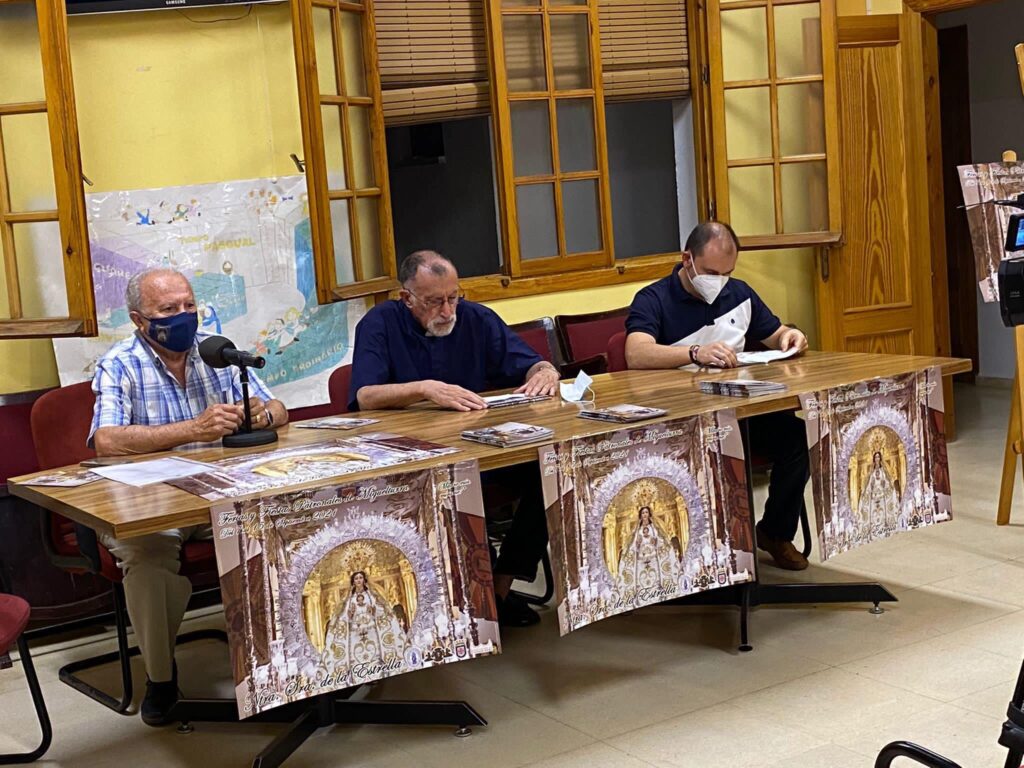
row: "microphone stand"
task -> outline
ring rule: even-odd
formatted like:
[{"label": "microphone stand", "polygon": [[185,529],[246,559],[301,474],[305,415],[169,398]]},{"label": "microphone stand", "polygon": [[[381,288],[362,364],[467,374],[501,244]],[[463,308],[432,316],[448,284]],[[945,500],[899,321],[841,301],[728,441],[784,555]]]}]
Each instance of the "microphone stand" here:
[{"label": "microphone stand", "polygon": [[239,365],[244,411],[244,422],[239,432],[222,437],[222,446],[231,448],[244,447],[252,447],[274,443],[278,440],[276,431],[268,429],[253,430],[250,404],[249,399],[249,378],[247,366]]}]

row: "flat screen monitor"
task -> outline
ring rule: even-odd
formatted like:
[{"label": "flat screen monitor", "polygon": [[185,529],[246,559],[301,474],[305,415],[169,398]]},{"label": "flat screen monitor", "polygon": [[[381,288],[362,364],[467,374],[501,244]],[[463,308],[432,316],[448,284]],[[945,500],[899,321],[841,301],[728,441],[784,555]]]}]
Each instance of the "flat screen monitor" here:
[{"label": "flat screen monitor", "polygon": [[[66,0],[67,14],[72,15],[110,13],[153,10],[177,9],[245,4],[251,4],[253,0],[74,0]],[[281,0],[256,0],[256,2],[277,2]]]}]

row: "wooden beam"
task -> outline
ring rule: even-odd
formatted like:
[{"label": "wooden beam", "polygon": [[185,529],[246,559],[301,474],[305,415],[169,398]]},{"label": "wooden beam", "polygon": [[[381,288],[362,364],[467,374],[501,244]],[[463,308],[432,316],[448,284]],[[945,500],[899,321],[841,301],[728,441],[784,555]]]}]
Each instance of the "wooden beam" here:
[{"label": "wooden beam", "polygon": [[913,10],[924,14],[937,13],[976,6],[992,2],[994,0],[905,0],[906,4]]}]

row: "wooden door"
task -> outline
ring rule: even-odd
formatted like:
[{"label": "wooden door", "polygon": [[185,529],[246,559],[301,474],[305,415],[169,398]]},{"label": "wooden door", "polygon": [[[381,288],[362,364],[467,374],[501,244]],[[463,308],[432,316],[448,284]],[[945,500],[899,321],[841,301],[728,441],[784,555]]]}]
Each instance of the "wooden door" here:
[{"label": "wooden door", "polygon": [[932,277],[932,237],[929,218],[929,177],[925,112],[925,81],[921,15],[907,8],[903,14],[847,17],[838,18],[838,86],[844,234],[842,243],[819,254],[818,309],[822,348],[830,350],[931,355],[937,352]]}]

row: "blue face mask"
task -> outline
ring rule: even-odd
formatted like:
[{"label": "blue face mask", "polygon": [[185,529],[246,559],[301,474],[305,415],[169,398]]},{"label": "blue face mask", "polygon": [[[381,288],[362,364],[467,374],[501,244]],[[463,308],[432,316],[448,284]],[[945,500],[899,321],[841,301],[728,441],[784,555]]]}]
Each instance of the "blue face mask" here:
[{"label": "blue face mask", "polygon": [[163,347],[173,352],[184,352],[191,348],[194,342],[198,327],[198,315],[196,311],[184,312],[172,316],[159,318],[146,318],[149,322],[147,336]]}]

